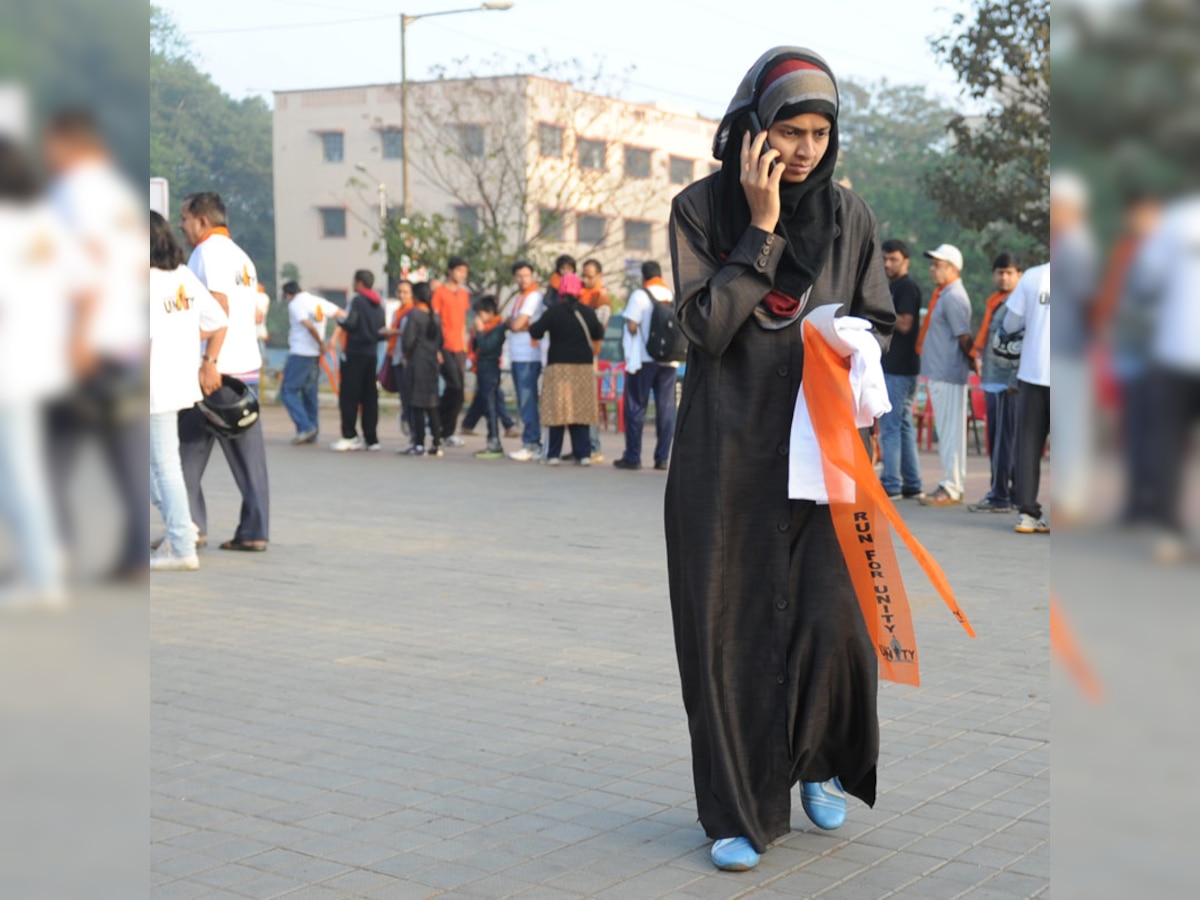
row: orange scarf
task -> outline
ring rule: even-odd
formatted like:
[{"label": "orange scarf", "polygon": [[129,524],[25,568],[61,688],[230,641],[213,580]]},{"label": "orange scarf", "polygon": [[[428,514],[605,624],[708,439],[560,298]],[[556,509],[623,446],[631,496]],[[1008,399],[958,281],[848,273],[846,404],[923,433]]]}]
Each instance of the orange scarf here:
[{"label": "orange scarf", "polygon": [[[518,296],[512,304],[509,321],[510,326],[519,317],[521,304],[524,298],[533,292],[538,290],[538,285],[534,282],[527,290],[519,292]],[[538,342],[530,338],[530,344],[533,348],[538,346]],[[554,285],[559,276],[555,275],[551,277],[551,284]]]},{"label": "orange scarf", "polygon": [[916,345],[916,351],[918,355],[921,353],[926,334],[932,319],[932,315],[942,289],[941,287],[937,287],[934,291],[929,303],[924,320],[922,321]]},{"label": "orange scarf", "polygon": [[985,347],[990,326],[995,311],[1001,306],[1012,292],[995,292],[987,299],[985,310],[978,333],[975,340],[972,351],[972,357],[979,358]]},{"label": "orange scarf", "polygon": [[598,280],[596,288],[583,288],[581,295],[581,303],[593,309],[603,306],[611,306],[611,301],[602,283]]},{"label": "orange scarf", "polygon": [[1120,238],[1113,247],[1110,254],[1110,261],[1102,281],[1098,295],[1090,311],[1090,323],[1097,334],[1105,331],[1116,312],[1130,266],[1141,243],[1141,239],[1130,234]]},{"label": "orange scarf", "polygon": [[669,291],[670,289],[663,279],[660,277],[655,277],[644,281],[644,287],[647,288],[654,286],[661,286]]},{"label": "orange scarf", "polygon": [[549,287],[557,292],[561,282],[561,274],[557,273],[552,274],[549,280]]},{"label": "orange scarf", "polygon": [[[803,326],[804,369],[801,383],[821,452],[833,524],[867,628],[879,659],[879,678],[919,686],[918,657],[910,611],[888,525],[900,536],[957,620],[972,638],[975,633],[955,600],[942,569],[910,532],[878,480],[854,422],[853,403],[849,377],[850,360],[842,358],[809,322]],[[856,483],[854,502],[831,500],[841,492],[838,487],[847,476]]]}]

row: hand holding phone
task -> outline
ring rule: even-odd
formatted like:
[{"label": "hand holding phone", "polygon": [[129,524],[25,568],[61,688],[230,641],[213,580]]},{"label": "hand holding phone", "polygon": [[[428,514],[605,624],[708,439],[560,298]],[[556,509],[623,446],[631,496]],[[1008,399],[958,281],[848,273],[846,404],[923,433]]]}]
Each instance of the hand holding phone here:
[{"label": "hand holding phone", "polygon": [[[750,209],[752,225],[766,232],[773,232],[778,222],[780,214],[780,202],[779,187],[785,169],[784,165],[774,165],[780,156],[778,151],[768,146],[766,132],[760,128],[756,132],[747,131],[743,136],[740,160],[740,179]],[[751,130],[759,121],[757,115],[751,110],[750,117]]]}]

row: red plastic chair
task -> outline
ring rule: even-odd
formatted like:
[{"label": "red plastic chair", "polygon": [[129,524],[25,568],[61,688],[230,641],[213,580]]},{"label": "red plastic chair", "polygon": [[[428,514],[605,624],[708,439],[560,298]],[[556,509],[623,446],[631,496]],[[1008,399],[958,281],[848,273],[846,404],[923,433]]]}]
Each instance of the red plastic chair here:
[{"label": "red plastic chair", "polygon": [[912,412],[917,430],[917,443],[919,448],[924,441],[924,449],[930,452],[933,448],[934,424],[933,409],[929,394],[929,383],[926,377],[918,377],[918,388],[914,397]]},{"label": "red plastic chair", "polygon": [[983,449],[980,441],[979,428],[980,423],[984,423],[985,433],[987,427],[986,396],[981,387],[981,377],[972,373],[969,377],[969,402],[967,427],[973,430],[977,454],[983,455]]},{"label": "red plastic chair", "polygon": [[613,404],[618,433],[624,433],[623,389],[624,385],[625,363],[614,364],[599,360],[597,364],[597,392],[600,422],[607,431],[610,422],[609,418],[608,403]]}]

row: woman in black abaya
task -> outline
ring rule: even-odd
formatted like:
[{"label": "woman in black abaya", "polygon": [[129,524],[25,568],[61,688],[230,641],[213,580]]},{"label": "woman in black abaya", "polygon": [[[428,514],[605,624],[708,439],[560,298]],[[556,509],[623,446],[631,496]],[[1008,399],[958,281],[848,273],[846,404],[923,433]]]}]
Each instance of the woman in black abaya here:
[{"label": "woman in black abaya", "polygon": [[679,322],[691,344],[665,505],[669,579],[677,656],[691,737],[698,812],[718,868],[751,869],[769,844],[790,830],[791,790],[799,781],[805,813],[821,828],[837,828],[845,819],[845,792],[874,804],[878,743],[876,659],[826,505],[787,498],[790,424],[803,370],[801,320],[818,305],[841,304],[843,313],[866,318],[885,346],[895,320],[872,213],[860,197],[832,181],[838,150],[836,82],[823,58],[803,48],[781,47],[766,53],[744,77],[713,142],[721,170],[684,190],[674,201],[670,226]]}]

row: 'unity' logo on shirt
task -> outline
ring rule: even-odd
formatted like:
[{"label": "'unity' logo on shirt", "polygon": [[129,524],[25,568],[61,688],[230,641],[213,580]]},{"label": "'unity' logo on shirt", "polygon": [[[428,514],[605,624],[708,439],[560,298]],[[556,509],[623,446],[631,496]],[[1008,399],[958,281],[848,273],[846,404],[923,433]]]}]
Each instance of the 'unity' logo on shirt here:
[{"label": "'unity' logo on shirt", "polygon": [[169,298],[164,301],[164,308],[167,313],[190,310],[193,299],[188,296],[184,286],[180,285],[174,298]]}]

